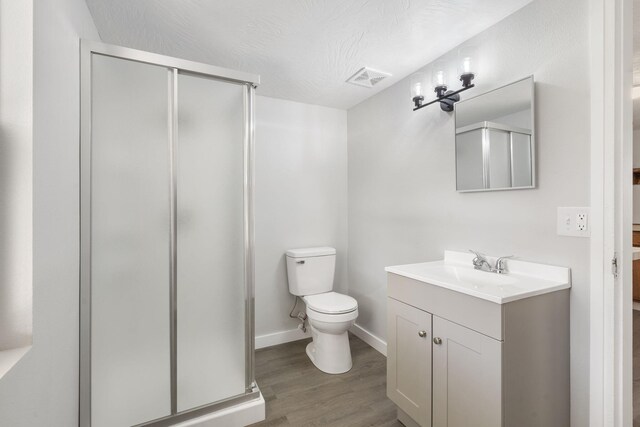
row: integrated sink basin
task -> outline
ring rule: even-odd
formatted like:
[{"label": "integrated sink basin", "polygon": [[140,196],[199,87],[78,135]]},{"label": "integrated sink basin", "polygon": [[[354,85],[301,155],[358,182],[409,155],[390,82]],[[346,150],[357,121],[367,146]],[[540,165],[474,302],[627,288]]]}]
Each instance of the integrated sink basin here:
[{"label": "integrated sink basin", "polygon": [[437,262],[432,264],[416,264],[423,266],[423,274],[427,274],[432,280],[463,286],[467,284],[472,283],[476,288],[480,288],[490,286],[497,286],[512,285],[517,283],[517,279],[511,276],[494,274],[487,274],[487,272],[476,270],[467,266],[455,265],[448,265],[442,262]]},{"label": "integrated sink basin", "polygon": [[[474,255],[469,253],[452,251],[445,251],[444,260],[386,267],[385,271],[395,274],[500,304],[572,287],[570,281],[570,268],[553,266],[512,259],[506,261],[507,273],[501,274],[474,269],[472,262]],[[495,263],[495,258],[487,257],[490,262]]]}]

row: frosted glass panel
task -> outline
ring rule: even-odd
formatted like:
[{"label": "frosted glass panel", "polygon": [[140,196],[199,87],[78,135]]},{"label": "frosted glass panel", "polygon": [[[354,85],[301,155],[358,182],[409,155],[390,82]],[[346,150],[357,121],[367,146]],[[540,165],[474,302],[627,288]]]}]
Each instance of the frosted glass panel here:
[{"label": "frosted glass panel", "polygon": [[506,188],[511,187],[511,166],[510,137],[510,133],[498,130],[488,129],[489,139],[489,178],[490,188]]},{"label": "frosted glass panel", "polygon": [[513,186],[518,187],[531,186],[533,173],[532,168],[531,135],[522,134],[513,132],[511,138],[512,136],[511,148],[512,152]]},{"label": "frosted glass panel", "polygon": [[243,86],[204,78],[180,74],[178,85],[177,196],[178,205],[177,268],[177,343],[177,382],[178,412],[243,393],[245,389],[245,331],[243,205],[243,127],[244,120]]},{"label": "frosted glass panel", "polygon": [[456,160],[457,188],[467,190],[483,188],[484,184],[483,138],[482,137],[483,129],[477,129],[466,132],[457,135],[456,140]]},{"label": "frosted glass panel", "polygon": [[134,425],[170,414],[170,397],[169,216],[168,72],[165,68],[93,54],[92,97],[91,248],[92,408],[92,427],[117,427]]}]

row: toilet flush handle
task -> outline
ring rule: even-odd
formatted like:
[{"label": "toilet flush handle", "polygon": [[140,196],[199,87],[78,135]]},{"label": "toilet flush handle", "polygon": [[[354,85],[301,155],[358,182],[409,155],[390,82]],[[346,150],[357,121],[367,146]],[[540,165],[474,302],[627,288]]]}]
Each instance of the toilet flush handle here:
[{"label": "toilet flush handle", "polygon": [[295,262],[298,264],[305,264],[305,260],[300,260]]}]

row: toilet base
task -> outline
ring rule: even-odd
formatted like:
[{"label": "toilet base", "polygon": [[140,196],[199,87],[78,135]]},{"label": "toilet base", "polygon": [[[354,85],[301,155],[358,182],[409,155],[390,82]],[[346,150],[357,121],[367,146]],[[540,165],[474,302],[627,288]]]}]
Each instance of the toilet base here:
[{"label": "toilet base", "polygon": [[[319,333],[312,328],[313,341],[307,345],[306,352],[309,358],[318,369],[329,374],[340,374],[348,372],[352,367],[352,362],[350,349],[347,332],[337,335]],[[319,346],[315,345],[317,341]]]}]

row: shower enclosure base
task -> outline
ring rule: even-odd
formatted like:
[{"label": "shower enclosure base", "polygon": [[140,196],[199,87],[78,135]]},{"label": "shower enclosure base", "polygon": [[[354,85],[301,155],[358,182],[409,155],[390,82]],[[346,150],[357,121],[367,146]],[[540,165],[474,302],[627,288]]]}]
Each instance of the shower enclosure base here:
[{"label": "shower enclosure base", "polygon": [[245,402],[211,413],[186,421],[173,425],[176,427],[216,427],[241,426],[245,426],[265,420],[265,400],[260,392],[258,398]]}]

